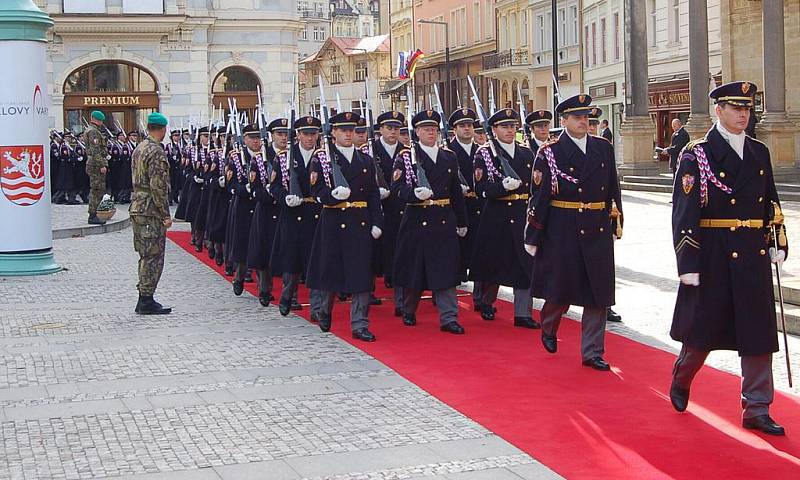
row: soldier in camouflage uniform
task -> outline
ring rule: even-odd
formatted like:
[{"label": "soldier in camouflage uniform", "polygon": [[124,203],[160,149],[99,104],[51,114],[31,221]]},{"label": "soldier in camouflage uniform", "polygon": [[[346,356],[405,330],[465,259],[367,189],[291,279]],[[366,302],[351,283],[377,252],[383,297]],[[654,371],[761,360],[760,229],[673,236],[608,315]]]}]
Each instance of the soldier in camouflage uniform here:
[{"label": "soldier in camouflage uniform", "polygon": [[106,176],[108,169],[108,161],[110,157],[108,151],[107,144],[107,140],[99,129],[105,120],[105,115],[100,111],[96,110],[91,113],[90,125],[85,132],[88,159],[86,165],[86,173],[89,177],[90,195],[88,207],[88,223],[102,225],[106,221],[99,219],[96,215],[98,206],[106,190]]},{"label": "soldier in camouflage uniform", "polygon": [[172,309],[164,307],[152,298],[163,270],[165,248],[166,232],[172,223],[169,208],[170,182],[170,165],[161,143],[166,134],[167,117],[155,111],[148,116],[148,137],[136,147],[132,157],[132,175],[133,193],[129,211],[132,222],[134,247],[139,254],[138,277],[139,298],[135,311],[140,314],[168,314]]}]

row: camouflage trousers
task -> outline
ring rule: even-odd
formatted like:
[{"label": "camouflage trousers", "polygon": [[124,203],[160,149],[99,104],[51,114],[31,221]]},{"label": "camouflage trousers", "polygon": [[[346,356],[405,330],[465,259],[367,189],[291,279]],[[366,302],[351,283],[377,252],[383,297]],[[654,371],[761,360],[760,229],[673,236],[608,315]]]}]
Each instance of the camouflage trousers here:
[{"label": "camouflage trousers", "polygon": [[88,211],[89,216],[96,216],[97,208],[102,199],[102,198],[106,191],[106,174],[101,173],[100,167],[86,165],[86,172],[89,178],[90,194],[89,196]]},{"label": "camouflage trousers", "polygon": [[161,219],[153,217],[135,215],[130,217],[133,230],[133,241],[135,251],[139,254],[138,273],[138,282],[137,287],[141,296],[153,296],[163,271],[166,240],[166,228],[163,224]]}]

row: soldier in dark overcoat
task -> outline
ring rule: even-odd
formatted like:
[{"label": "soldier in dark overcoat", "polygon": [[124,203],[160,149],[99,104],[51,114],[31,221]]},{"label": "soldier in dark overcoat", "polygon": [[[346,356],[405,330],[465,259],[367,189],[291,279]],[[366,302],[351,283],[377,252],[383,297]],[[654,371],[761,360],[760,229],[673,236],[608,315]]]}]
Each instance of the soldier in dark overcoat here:
[{"label": "soldier in dark overcoat", "polygon": [[620,238],[622,234],[621,200],[613,148],[605,139],[588,135],[588,116],[591,99],[590,95],[580,94],[558,103],[557,110],[565,127],[560,136],[539,149],[533,170],[524,248],[534,257],[532,279],[532,295],[545,300],[541,315],[543,345],[548,352],[555,353],[557,349],[557,331],[562,314],[572,305],[583,306],[581,349],[583,365],[606,372],[611,368],[604,359],[604,333],[608,307],[614,304],[615,294],[614,237]]},{"label": "soldier in dark overcoat", "polygon": [[497,141],[483,146],[476,151],[474,162],[474,178],[476,194],[485,201],[476,236],[470,271],[470,279],[482,283],[481,316],[486,320],[493,320],[495,315],[493,304],[496,300],[500,284],[514,288],[514,325],[523,328],[539,328],[539,324],[532,317],[532,300],[530,292],[530,279],[532,259],[524,250],[523,240],[526,217],[526,203],[529,197],[531,173],[534,157],[529,148],[514,141],[520,121],[519,114],[512,109],[503,109],[496,112],[488,121]]},{"label": "soldier in dark overcoat", "polygon": [[673,195],[673,238],[680,282],[671,331],[672,338],[684,344],[675,364],[670,394],[673,405],[679,412],[686,409],[692,380],[711,350],[737,350],[741,358],[743,427],[774,435],[784,435],[784,429],[769,416],[769,407],[773,399],[772,354],[778,350],[775,303],[770,262],[781,264],[785,260],[788,248],[768,147],[745,134],[757,86],[749,82],[732,82],[716,88],[710,95],[715,101],[717,121],[704,138],[688,144],[680,156]]},{"label": "soldier in dark overcoat", "polygon": [[323,206],[314,238],[306,281],[308,288],[323,291],[319,322],[322,332],[330,329],[334,294],[338,292],[352,295],[350,314],[353,338],[365,341],[374,341],[375,337],[368,329],[369,294],[374,284],[371,265],[373,240],[381,237],[383,222],[379,193],[376,181],[374,163],[353,146],[353,133],[359,116],[351,112],[343,112],[331,117],[330,122],[335,143],[328,148],[331,158],[327,156],[324,148],[317,151],[311,161],[310,182],[313,195]]},{"label": "soldier in dark overcoat", "polygon": [[392,195],[397,197],[406,204],[398,232],[395,256],[394,279],[396,285],[404,289],[403,323],[408,326],[416,325],[416,311],[423,291],[430,289],[439,312],[440,331],[463,335],[464,329],[457,321],[458,306],[455,287],[461,283],[460,272],[459,238],[467,235],[467,221],[464,197],[458,174],[458,161],[452,150],[436,145],[441,118],[438,112],[428,110],[419,112],[411,121],[420,142],[400,152],[393,168]]},{"label": "soldier in dark overcoat", "polygon": [[233,290],[235,295],[241,295],[248,270],[247,266],[249,241],[253,214],[256,206],[256,200],[252,190],[249,186],[249,174],[253,160],[262,154],[260,133],[256,125],[247,125],[243,129],[245,147],[240,152],[236,150],[232,151],[228,161],[231,170],[230,179],[227,185],[228,190],[232,196],[232,206],[229,212],[229,258],[235,269],[235,275],[233,281]]}]

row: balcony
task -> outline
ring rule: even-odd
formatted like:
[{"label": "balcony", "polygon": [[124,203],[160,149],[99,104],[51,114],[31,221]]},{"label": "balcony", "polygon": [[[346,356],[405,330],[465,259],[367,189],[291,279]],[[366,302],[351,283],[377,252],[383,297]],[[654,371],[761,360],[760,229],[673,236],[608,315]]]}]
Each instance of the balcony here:
[{"label": "balcony", "polygon": [[301,18],[307,18],[318,19],[329,20],[329,13],[326,11],[306,10],[302,10],[298,12]]},{"label": "balcony", "polygon": [[530,62],[529,53],[527,48],[521,48],[517,49],[511,49],[488,55],[483,56],[483,69],[486,70],[510,67],[519,66],[530,66]]}]

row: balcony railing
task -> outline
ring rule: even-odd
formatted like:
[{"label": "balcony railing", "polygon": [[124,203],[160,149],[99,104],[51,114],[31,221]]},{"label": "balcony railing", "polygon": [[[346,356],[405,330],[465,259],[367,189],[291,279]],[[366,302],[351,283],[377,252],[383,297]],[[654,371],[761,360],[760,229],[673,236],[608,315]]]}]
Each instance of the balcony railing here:
[{"label": "balcony railing", "polygon": [[488,55],[483,56],[483,69],[485,70],[515,66],[530,66],[530,60],[529,53],[527,48],[520,48],[518,49],[511,49]]},{"label": "balcony railing", "polygon": [[325,19],[325,20],[329,19],[329,15],[327,11],[306,10],[302,10],[298,12],[302,18],[308,18]]}]

